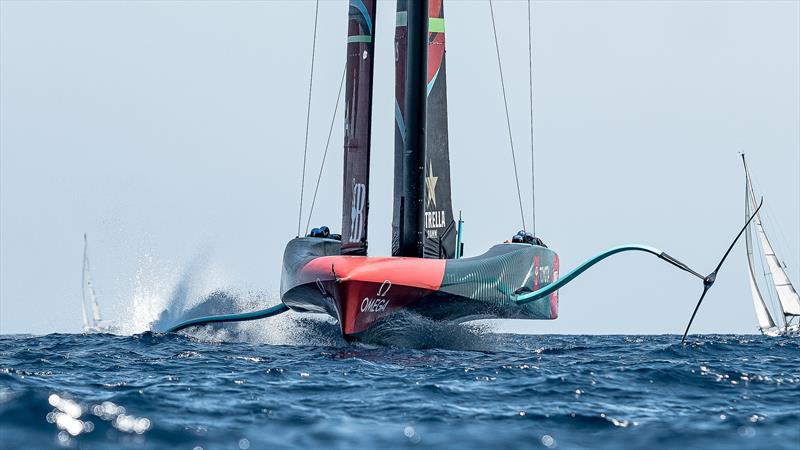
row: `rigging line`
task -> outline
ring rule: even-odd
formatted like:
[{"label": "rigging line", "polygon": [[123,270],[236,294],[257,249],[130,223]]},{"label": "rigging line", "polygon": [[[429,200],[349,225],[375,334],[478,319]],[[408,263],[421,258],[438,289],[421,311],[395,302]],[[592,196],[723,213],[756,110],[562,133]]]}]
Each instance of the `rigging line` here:
[{"label": "rigging line", "polygon": [[324,151],[322,160],[310,208],[307,222],[304,234],[308,235],[308,230],[313,213],[320,183],[328,152],[336,117],[338,112],[342,90],[346,73],[346,66],[344,67],[342,76],[338,92],[334,110]]},{"label": "rigging line", "polygon": [[520,187],[516,160],[511,129],[510,118],[505,87],[502,67],[500,55],[492,0],[489,0],[491,19],[494,36],[498,66],[500,74],[501,84],[503,97],[510,145],[515,178],[521,216],[522,220],[523,230],[527,230],[525,222],[525,218]]},{"label": "rigging line", "polygon": [[[777,230],[776,238],[777,248],[783,257],[785,255],[784,250],[788,250],[791,248],[788,244],[788,240],[786,239],[779,221],[775,220],[773,215],[771,213],[771,208],[766,207],[764,213],[764,217],[770,224],[771,230]],[[785,272],[788,267],[785,263],[785,258],[783,258],[778,260],[778,261]],[[776,253],[775,251],[777,259],[777,250]],[[774,229],[772,226],[774,223]]]},{"label": "rigging line", "polygon": [[758,254],[758,260],[760,264],[759,268],[764,281],[765,290],[769,299],[769,305],[768,309],[772,309],[770,312],[774,318],[778,316],[783,317],[784,326],[786,324],[784,311],[777,295],[777,291],[771,278],[768,276],[770,273],[768,264],[766,260],[765,252],[760,234],[763,234],[763,222],[761,222],[759,216],[759,220],[761,223],[761,233],[756,229],[756,244],[754,249]]},{"label": "rigging line", "polygon": [[316,42],[319,4],[319,0],[316,0],[315,7],[314,25],[311,61],[309,83],[308,96],[307,115],[305,131],[305,137],[300,192],[300,200],[298,216],[298,220],[297,235],[300,236],[302,217],[304,190],[304,186],[306,170],[309,130],[313,80]]},{"label": "rigging line", "polygon": [[[763,216],[770,224],[769,229],[778,231],[772,235],[776,238],[777,245],[779,249],[788,249],[784,235],[778,221],[774,220],[772,215],[770,212],[770,208],[768,204],[764,209]],[[767,238],[773,248],[773,253],[775,253],[777,258],[777,252],[773,243],[773,241]],[[767,225],[766,227],[763,220],[760,222],[766,237],[766,233]],[[779,264],[782,262],[778,259]],[[753,178],[751,174],[751,179]]]},{"label": "rigging line", "polygon": [[[756,228],[756,239],[757,243],[755,248],[758,252],[759,261],[762,267],[760,267],[765,286],[770,302],[771,314],[774,316],[781,316],[785,327],[786,323],[785,314],[777,293],[777,289],[771,278],[771,273],[767,261],[766,253],[761,236],[767,239],[763,221],[759,213],[758,220],[760,231]],[[755,192],[752,181],[752,174],[748,167],[746,174],[748,182],[748,193],[752,195],[749,200],[755,206]],[[781,314],[774,314],[779,311]]]},{"label": "rigging line", "polygon": [[[779,249],[784,250],[788,250],[791,248],[788,244],[789,241],[787,240],[782,227],[779,221],[773,220],[773,216],[770,212],[771,208],[767,205],[765,205],[764,212],[764,216],[770,224],[770,229],[777,230],[777,241]],[[751,184],[752,186],[752,179],[758,177],[754,177],[752,173],[752,169],[749,170],[750,174]],[[762,220],[762,228],[766,229]],[[785,266],[784,269],[788,269]],[[794,268],[798,268],[797,266]]]},{"label": "rigging line", "polygon": [[[769,273],[768,266],[765,259],[764,252],[760,237],[756,235],[756,245],[755,250],[757,251],[761,267],[759,267],[761,274],[764,280],[764,284],[770,301],[771,314],[774,316],[784,316],[784,325],[785,323],[785,318],[782,307],[773,294],[775,289],[771,279],[767,276]],[[775,314],[778,310],[781,314]]]},{"label": "rigging line", "polygon": [[529,67],[529,74],[530,128],[531,162],[531,181],[532,203],[532,231],[535,237],[536,235],[536,227],[535,176],[534,153],[534,117],[533,94],[532,50],[532,23],[531,12],[532,0],[528,0],[527,6],[528,18],[528,45]]},{"label": "rigging line", "polygon": [[[764,210],[764,216],[770,224],[770,229],[778,230],[776,231],[779,232],[775,235],[778,239],[778,244],[781,249],[788,249],[789,247],[785,245],[787,241],[781,227],[779,222],[772,219],[772,217],[768,210],[772,209],[768,206]],[[750,179],[757,178],[752,173],[752,168],[750,171]],[[767,229],[765,228],[762,220],[762,228]]]},{"label": "rigging line", "polygon": [[[756,251],[758,252],[759,262],[761,264],[760,271],[764,281],[764,285],[770,302],[771,313],[773,316],[781,316],[785,326],[785,315],[781,304],[777,295],[777,290],[770,276],[771,273],[766,259],[765,252],[759,232],[756,230]],[[763,230],[763,222],[761,222],[762,232]],[[775,313],[779,311],[779,315]]]}]

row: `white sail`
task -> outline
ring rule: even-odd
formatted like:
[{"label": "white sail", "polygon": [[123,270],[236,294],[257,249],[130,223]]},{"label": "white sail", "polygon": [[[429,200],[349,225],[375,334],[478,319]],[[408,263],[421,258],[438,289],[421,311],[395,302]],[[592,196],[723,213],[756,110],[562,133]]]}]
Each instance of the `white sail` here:
[{"label": "white sail", "polygon": [[[82,291],[83,299],[82,310],[84,318],[84,329],[93,329],[102,325],[102,319],[99,305],[92,281],[88,253],[88,240],[86,234],[84,234],[84,252],[82,282]],[[91,309],[91,318],[87,317],[87,301]]]},{"label": "white sail", "polygon": [[[754,306],[759,326],[762,332],[776,327],[771,316],[756,282],[755,270],[754,266],[751,227],[747,226],[745,233],[745,237],[748,263],[749,279]],[[750,208],[751,200],[750,193],[749,176],[745,196],[745,220],[748,220],[750,216]],[[745,169],[747,172],[746,164]]]},{"label": "white sail", "polygon": [[775,324],[770,315],[767,309],[763,299],[753,278],[752,279],[752,271],[750,281],[751,291],[757,318],[759,324],[759,328],[764,331],[775,327]]},{"label": "white sail", "polygon": [[800,297],[789,280],[774,251],[767,237],[760,220],[756,219],[756,227],[773,283],[784,314],[789,315],[800,315]]},{"label": "white sail", "polygon": [[[757,214],[754,220],[757,233],[775,289],[782,310],[785,315],[800,315],[800,297],[793,286],[779,261],[767,236],[761,220],[760,214]],[[754,205],[755,199],[752,184],[748,172],[747,179],[748,187],[751,199]]]},{"label": "white sail", "polygon": [[[91,304],[92,312],[92,318],[96,325],[103,321],[101,316],[96,294],[91,280],[90,272],[87,270],[86,286],[88,290]],[[87,268],[88,269],[88,259],[87,261]]]},{"label": "white sail", "polygon": [[83,324],[83,329],[86,329],[90,327],[89,319],[86,306],[85,295],[84,296],[82,300],[81,307],[81,308]]}]

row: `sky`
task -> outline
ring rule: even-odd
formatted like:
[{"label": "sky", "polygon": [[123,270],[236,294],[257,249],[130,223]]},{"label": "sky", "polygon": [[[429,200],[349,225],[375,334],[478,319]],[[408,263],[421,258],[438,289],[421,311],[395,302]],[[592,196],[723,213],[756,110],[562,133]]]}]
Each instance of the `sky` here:
[{"label": "sky", "polygon": [[[1,1],[0,6],[0,333],[79,332],[83,234],[88,233],[93,280],[105,315],[121,323],[154,314],[181,279],[198,298],[218,288],[268,305],[277,302],[283,247],[296,234],[314,18],[314,1],[254,1],[227,2]],[[704,273],[712,270],[743,222],[744,175],[738,152],[746,152],[757,190],[765,196],[765,224],[796,285],[800,275],[800,1],[534,1],[533,11],[536,231],[560,256],[562,273],[606,247],[632,242],[654,245]],[[485,0],[445,0],[451,165],[454,209],[463,213],[466,255],[477,255],[521,228],[488,4]],[[497,331],[524,333],[682,333],[703,286],[697,280],[646,254],[621,254],[598,265],[560,291],[560,317],[554,321],[491,321]],[[369,243],[372,255],[390,254],[392,189],[394,1],[379,1],[377,12]],[[499,41],[526,215],[531,217],[527,18],[525,0],[495,1]],[[310,122],[307,200],[319,169],[345,58],[347,7],[345,0],[322,0],[320,7]],[[740,242],[722,269],[693,326],[695,332],[748,333],[758,330],[748,287],[744,248]],[[338,116],[311,224],[340,228],[343,118]]]}]

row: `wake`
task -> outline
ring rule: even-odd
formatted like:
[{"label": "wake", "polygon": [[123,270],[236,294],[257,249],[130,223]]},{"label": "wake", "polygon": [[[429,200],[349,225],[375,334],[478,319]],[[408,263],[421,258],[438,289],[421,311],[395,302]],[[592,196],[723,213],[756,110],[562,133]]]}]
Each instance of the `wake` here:
[{"label": "wake", "polygon": [[[274,345],[339,347],[354,345],[383,346],[415,349],[496,350],[498,337],[487,324],[467,324],[432,320],[408,311],[399,311],[363,334],[355,345],[346,342],[335,319],[323,314],[300,314],[292,312],[254,321],[221,323],[188,328],[180,333],[205,342],[241,342]],[[115,330],[121,335],[135,335],[148,332],[161,333],[184,321],[205,316],[242,313],[262,309],[280,303],[278,296],[265,291],[254,290],[243,292],[229,287],[219,270],[215,270],[206,252],[199,255],[180,273],[166,271],[149,259],[145,260],[137,272],[136,287],[131,304],[126,309],[125,318],[116,324]]]},{"label": "wake", "polygon": [[[254,321],[220,323],[188,328],[180,332],[202,341],[225,342],[242,342],[277,345],[340,347],[351,345],[342,336],[338,322],[324,314],[290,313]],[[432,320],[409,311],[401,310],[391,315],[360,336],[356,345],[382,346],[415,349],[480,350],[490,351],[496,348],[497,335],[493,334],[490,326],[485,324],[469,324]],[[183,321],[203,316],[240,313],[263,308],[279,301],[263,293],[252,293],[241,296],[230,291],[216,290],[194,303],[178,302],[169,304],[152,325],[151,331],[162,332]]]}]

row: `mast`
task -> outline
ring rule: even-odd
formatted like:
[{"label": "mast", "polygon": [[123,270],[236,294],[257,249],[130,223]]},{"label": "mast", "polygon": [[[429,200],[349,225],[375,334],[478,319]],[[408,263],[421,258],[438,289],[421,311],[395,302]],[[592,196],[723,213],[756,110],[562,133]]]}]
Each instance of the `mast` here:
[{"label": "mast", "polygon": [[[751,293],[760,330],[764,331],[775,327],[775,324],[770,314],[756,281],[753,254],[752,238],[750,226],[747,226],[745,233],[749,278]],[[751,192],[751,188],[749,180],[749,174],[743,153],[742,158],[746,175],[745,198],[745,220],[750,219]]]},{"label": "mast", "polygon": [[369,180],[371,133],[371,122],[373,83],[373,66],[376,0],[350,0],[349,13],[346,73],[344,163],[342,225],[342,240],[341,253],[349,255],[367,255],[367,223],[369,204]]},{"label": "mast", "polygon": [[428,0],[414,0],[407,3],[407,62],[405,82],[405,139],[403,156],[402,185],[402,196],[400,200],[400,230],[398,256],[424,257],[425,227],[424,216],[425,204],[425,165],[427,86],[428,20],[429,9]]}]

